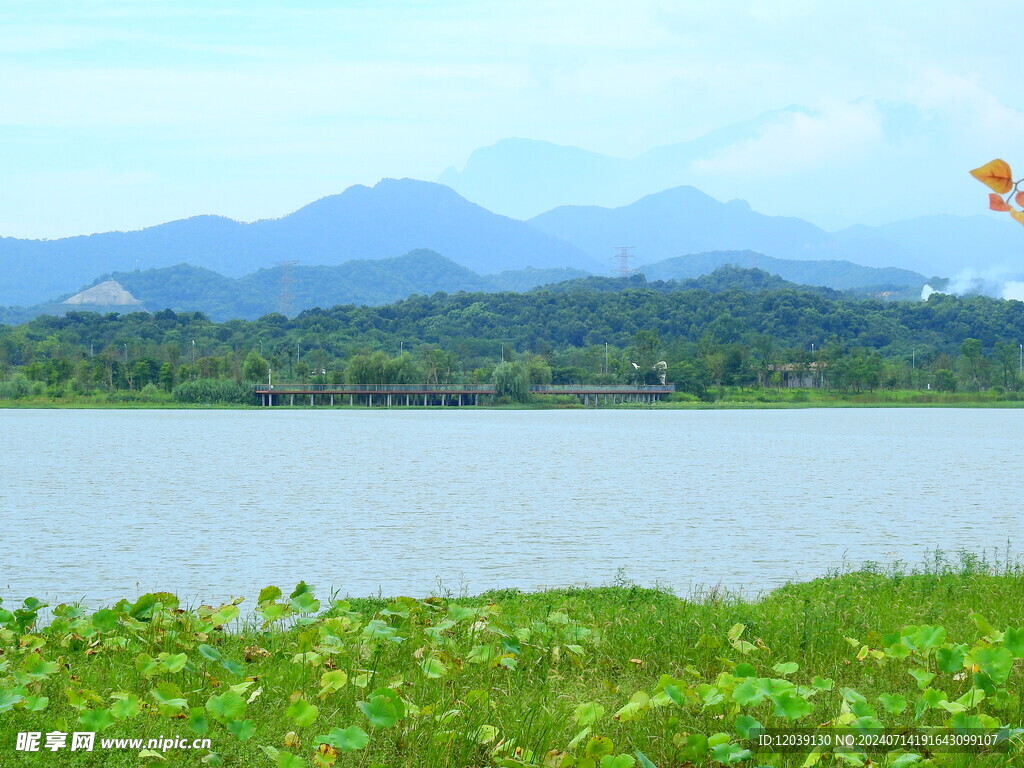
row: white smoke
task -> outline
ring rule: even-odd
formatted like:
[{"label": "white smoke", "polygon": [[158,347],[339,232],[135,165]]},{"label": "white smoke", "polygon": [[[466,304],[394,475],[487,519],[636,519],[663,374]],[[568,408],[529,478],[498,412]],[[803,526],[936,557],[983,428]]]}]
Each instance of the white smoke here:
[{"label": "white smoke", "polygon": [[1001,298],[1009,300],[1013,300],[1024,301],[1024,281],[1011,280],[1004,284]]},{"label": "white smoke", "polygon": [[1024,301],[1024,276],[1017,272],[1012,273],[1005,269],[965,270],[950,278],[945,286],[938,288],[929,283],[922,287],[921,300],[926,301],[934,292],[958,296],[971,295],[982,295],[995,298],[1019,300]]}]

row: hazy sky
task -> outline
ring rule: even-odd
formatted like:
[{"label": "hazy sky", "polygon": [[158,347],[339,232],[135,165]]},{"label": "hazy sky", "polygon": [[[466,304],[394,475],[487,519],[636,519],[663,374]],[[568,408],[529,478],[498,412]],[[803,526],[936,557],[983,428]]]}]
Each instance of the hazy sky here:
[{"label": "hazy sky", "polygon": [[795,103],[815,109],[818,115],[708,159],[722,176],[717,194],[744,198],[745,178],[783,176],[791,165],[813,175],[820,167],[822,191],[842,219],[844,174],[856,173],[856,160],[889,143],[874,104],[878,101],[923,109],[944,139],[914,162],[948,170],[950,189],[915,187],[912,168],[898,196],[934,196],[947,207],[975,192],[984,210],[984,189],[964,175],[969,168],[1000,155],[1024,168],[1024,80],[1017,65],[1024,10],[1019,2],[877,1],[586,0],[266,2],[107,0],[74,1],[0,0],[0,236],[45,237],[139,227],[199,213],[217,213],[245,220],[283,215],[311,200],[390,175],[435,179],[446,166],[462,166],[472,149],[512,136],[542,139],[626,157]]}]

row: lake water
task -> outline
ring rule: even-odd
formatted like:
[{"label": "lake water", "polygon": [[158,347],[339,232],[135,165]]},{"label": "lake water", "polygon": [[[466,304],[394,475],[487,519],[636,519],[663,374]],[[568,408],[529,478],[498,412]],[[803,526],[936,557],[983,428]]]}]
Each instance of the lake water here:
[{"label": "lake water", "polygon": [[347,595],[479,592],[491,588],[610,583],[619,570],[639,584],[670,586],[682,594],[699,584],[758,590],[869,560],[920,563],[929,549],[990,551],[1024,540],[1024,410],[832,409],[736,411],[545,411],[279,410],[242,411],[0,410],[0,592],[6,599],[32,595],[95,605],[153,590],[171,590],[192,601],[254,595],[267,583],[289,588],[300,579]]}]

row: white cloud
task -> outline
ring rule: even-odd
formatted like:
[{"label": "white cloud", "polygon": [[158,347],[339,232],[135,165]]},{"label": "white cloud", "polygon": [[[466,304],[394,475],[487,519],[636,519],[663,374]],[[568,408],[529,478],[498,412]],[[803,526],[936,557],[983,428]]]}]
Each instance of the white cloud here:
[{"label": "white cloud", "polygon": [[[124,217],[159,221],[161,190],[209,206],[210,165],[217,166],[219,199],[233,200],[233,214],[273,212],[271,194],[253,198],[251,179],[261,172],[277,174],[281,211],[301,198],[301,189],[319,193],[379,175],[429,175],[461,161],[472,149],[510,135],[544,139],[626,157],[795,103],[818,107],[812,115],[794,115],[766,128],[759,136],[702,159],[698,178],[715,180],[715,196],[746,196],[752,176],[763,182],[750,200],[789,214],[800,190],[812,204],[820,192],[807,181],[843,169],[852,188],[880,185],[879,196],[907,197],[901,179],[884,176],[894,164],[959,168],[972,151],[977,165],[997,155],[1024,155],[1024,84],[1003,55],[993,51],[986,30],[1024,27],[1021,4],[995,0],[981,7],[950,1],[865,5],[853,0],[492,0],[353,0],[343,3],[205,0],[98,0],[0,3],[0,124],[26,138],[4,145],[19,175],[5,169],[4,217],[35,233],[53,223],[48,214],[24,202],[47,196],[30,185],[51,172],[153,174],[150,193],[110,202]],[[953,133],[950,143],[910,141],[894,150],[883,134],[883,121],[871,103],[878,99],[918,104]],[[867,207],[860,198],[836,185],[835,204],[859,212]],[[63,227],[93,229],[83,210],[62,214]],[[934,189],[936,206],[962,180]]]},{"label": "white cloud", "polygon": [[787,21],[812,14],[820,6],[817,0],[751,0],[748,11],[750,17],[759,21]]},{"label": "white cloud", "polygon": [[1009,281],[1003,285],[1002,294],[1001,298],[1009,300],[1011,299],[1020,301],[1024,301],[1024,282],[1018,281]]},{"label": "white cloud", "polygon": [[832,103],[811,114],[792,112],[781,115],[755,138],[734,144],[694,163],[693,170],[702,175],[766,176],[791,174],[836,165],[847,165],[857,162],[858,158],[876,149],[882,140],[880,117],[872,104],[852,104]]},{"label": "white cloud", "polygon": [[937,67],[931,67],[922,71],[907,95],[909,100],[923,107],[948,115],[951,123],[965,147],[976,147],[978,151],[1002,148],[1005,152],[1024,150],[1024,112],[1007,104],[997,95],[984,87],[978,78],[949,72]]}]

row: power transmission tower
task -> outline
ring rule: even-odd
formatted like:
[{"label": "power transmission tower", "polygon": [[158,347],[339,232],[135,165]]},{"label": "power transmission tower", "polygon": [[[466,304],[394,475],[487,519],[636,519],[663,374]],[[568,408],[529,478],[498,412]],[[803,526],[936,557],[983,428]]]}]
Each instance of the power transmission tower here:
[{"label": "power transmission tower", "polygon": [[631,271],[630,264],[630,260],[637,258],[631,252],[634,246],[619,246],[615,248],[619,251],[613,257],[617,262],[617,268],[618,276],[624,278],[629,277]]},{"label": "power transmission tower", "polygon": [[293,260],[291,261],[281,261],[276,264],[282,269],[279,280],[281,289],[279,296],[279,312],[287,317],[291,315],[292,308],[291,277],[290,268],[299,262]]}]

